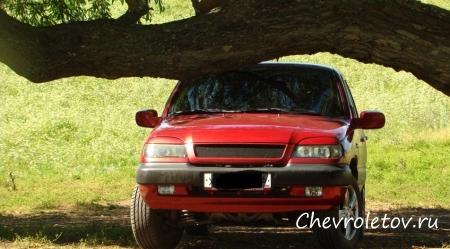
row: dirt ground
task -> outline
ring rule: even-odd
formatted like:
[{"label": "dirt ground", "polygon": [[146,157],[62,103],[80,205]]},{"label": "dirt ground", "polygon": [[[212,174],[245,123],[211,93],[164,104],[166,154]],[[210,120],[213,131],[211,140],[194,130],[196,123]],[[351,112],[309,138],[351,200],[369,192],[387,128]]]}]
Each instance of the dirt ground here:
[{"label": "dirt ground", "polygon": [[[125,201],[114,205],[103,205],[95,204],[84,207],[79,207],[75,210],[71,209],[45,212],[25,215],[0,215],[0,248],[18,248],[17,238],[23,238],[29,236],[39,238],[44,237],[53,242],[49,244],[48,248],[69,247],[108,248],[112,247],[127,248],[137,248],[130,228],[129,203]],[[358,248],[384,248],[388,249],[409,248],[450,248],[450,210],[437,208],[414,208],[400,209],[391,207],[385,204],[373,204],[366,208],[366,214],[370,210],[369,225],[376,216],[380,219],[386,214],[392,220],[386,220],[384,229],[381,220],[372,224],[380,226],[376,229],[369,227],[366,231],[365,240],[358,244]],[[211,235],[204,237],[184,235],[178,249],[233,248],[314,248],[318,247],[310,230],[293,227],[271,227],[215,226]],[[393,217],[404,218],[405,222],[411,217],[412,219],[405,230],[401,222],[397,228],[390,227]],[[420,229],[418,226],[419,219],[424,220]],[[396,225],[397,219],[392,225]]]}]

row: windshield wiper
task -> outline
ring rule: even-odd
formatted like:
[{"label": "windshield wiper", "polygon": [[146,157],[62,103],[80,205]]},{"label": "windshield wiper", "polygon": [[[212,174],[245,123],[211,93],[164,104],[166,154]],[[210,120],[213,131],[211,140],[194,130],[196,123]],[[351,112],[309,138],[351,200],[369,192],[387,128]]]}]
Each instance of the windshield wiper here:
[{"label": "windshield wiper", "polygon": [[178,111],[168,114],[171,115],[182,115],[199,114],[204,114],[223,113],[229,113],[242,112],[239,110],[235,110],[217,109],[197,109],[193,110],[183,111]]},{"label": "windshield wiper", "polygon": [[321,114],[316,112],[312,110],[301,109],[297,109],[279,108],[258,108],[256,109],[246,110],[243,112],[250,113],[276,113],[295,114],[312,115],[316,115],[321,116]]}]

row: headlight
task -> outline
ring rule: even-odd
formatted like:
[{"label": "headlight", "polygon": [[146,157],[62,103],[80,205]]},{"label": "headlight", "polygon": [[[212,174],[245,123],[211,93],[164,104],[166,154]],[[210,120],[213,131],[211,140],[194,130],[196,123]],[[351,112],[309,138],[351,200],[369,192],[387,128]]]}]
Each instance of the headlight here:
[{"label": "headlight", "polygon": [[143,149],[143,156],[147,158],[154,158],[175,157],[186,157],[186,152],[185,147],[182,143],[181,145],[175,144],[146,144]]},{"label": "headlight", "polygon": [[342,147],[339,145],[308,145],[306,146],[297,146],[294,151],[292,155],[293,158],[340,158],[342,155]]}]

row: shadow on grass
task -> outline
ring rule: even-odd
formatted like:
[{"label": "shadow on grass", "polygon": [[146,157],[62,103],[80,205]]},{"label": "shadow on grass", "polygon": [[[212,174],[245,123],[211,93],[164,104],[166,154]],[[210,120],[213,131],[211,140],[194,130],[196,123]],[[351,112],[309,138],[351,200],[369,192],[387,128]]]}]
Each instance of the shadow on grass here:
[{"label": "shadow on grass", "polygon": [[[370,213],[368,227],[365,231],[365,236],[363,241],[357,244],[357,248],[382,248],[386,249],[413,248],[450,248],[450,210],[446,209],[433,209],[412,208],[396,210],[376,211]],[[311,231],[307,229],[303,230],[291,227],[271,228],[227,227],[216,227],[214,235],[208,238],[203,238],[199,237],[193,238],[185,237],[180,247],[184,249],[217,248],[248,248],[252,249],[269,248],[301,248],[310,249],[317,248],[318,246]],[[385,213],[386,217],[384,224],[385,228],[383,228],[383,222],[379,219],[384,218]],[[402,217],[407,225],[405,229],[401,221]],[[374,222],[372,227],[372,220],[378,216],[378,222]],[[421,219],[421,228],[417,227]],[[393,219],[397,217],[400,222],[398,226],[397,219]],[[411,217],[411,222],[407,222]]]},{"label": "shadow on grass", "polygon": [[28,238],[40,241],[46,241],[55,244],[67,244],[82,243],[90,245],[106,245],[129,246],[135,246],[135,241],[130,227],[129,206],[102,205],[93,203],[91,204],[78,204],[76,210],[59,210],[26,215],[11,216],[4,216],[0,215],[0,239],[4,240],[13,241]]},{"label": "shadow on grass", "polygon": [[[130,226],[129,206],[104,206],[97,204],[82,204],[75,210],[61,210],[30,215],[8,216],[0,216],[0,239],[10,241],[28,237],[40,239],[44,238],[56,245],[68,245],[80,243],[88,244],[93,247],[98,246],[113,245],[123,247],[136,247]],[[374,217],[383,218],[385,214],[391,220],[386,220],[384,229],[381,219],[373,225],[378,225],[377,229],[372,228],[366,229],[366,235],[363,242],[358,244],[358,248],[385,248],[389,249],[406,248],[441,248],[450,243],[450,209],[431,209],[413,208],[400,210],[374,211],[369,214],[369,225]],[[311,231],[307,229],[299,229],[295,227],[251,227],[237,226],[231,227],[217,226],[209,237],[184,236],[178,248],[180,249],[231,248],[316,248],[317,246]],[[405,229],[401,221],[402,217],[405,222],[412,218]],[[396,217],[399,218],[400,224],[395,228],[397,221],[392,220]],[[421,228],[418,228],[419,219],[423,220]]]}]

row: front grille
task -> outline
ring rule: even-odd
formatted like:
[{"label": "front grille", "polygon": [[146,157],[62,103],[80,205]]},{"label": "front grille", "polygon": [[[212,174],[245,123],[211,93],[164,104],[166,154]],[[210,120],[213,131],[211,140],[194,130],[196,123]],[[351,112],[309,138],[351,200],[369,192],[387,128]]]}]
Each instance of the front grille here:
[{"label": "front grille", "polygon": [[281,158],[286,147],[282,145],[196,145],[195,148],[196,157],[225,158]]}]

